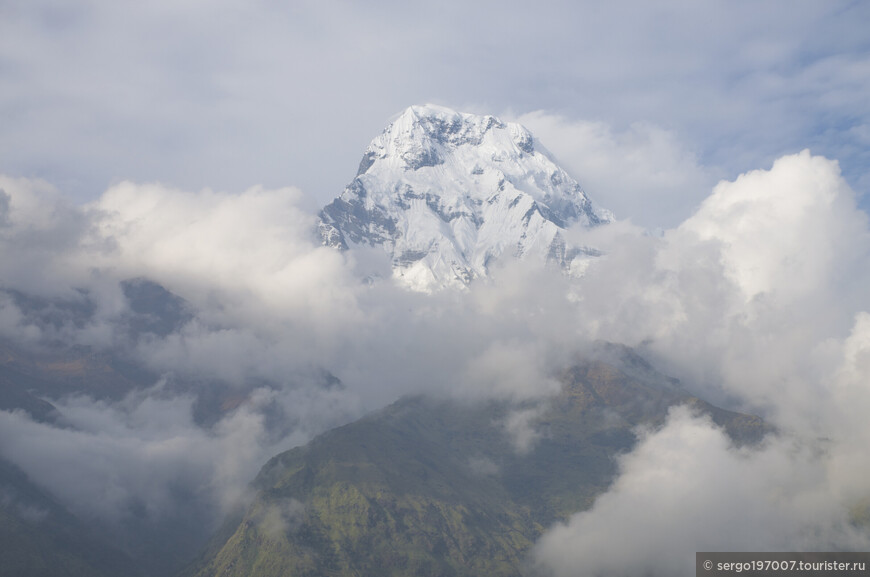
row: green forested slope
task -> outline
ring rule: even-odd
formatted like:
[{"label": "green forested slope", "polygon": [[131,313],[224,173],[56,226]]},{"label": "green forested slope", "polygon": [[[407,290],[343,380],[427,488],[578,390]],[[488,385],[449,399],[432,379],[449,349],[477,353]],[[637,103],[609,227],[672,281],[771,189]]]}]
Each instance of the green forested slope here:
[{"label": "green forested slope", "polygon": [[606,488],[615,473],[614,457],[634,444],[633,428],[640,424],[656,425],[664,421],[669,406],[686,402],[707,413],[739,442],[754,441],[766,431],[759,418],[724,411],[687,395],[629,351],[620,349],[614,362],[579,362],[562,374],[563,392],[529,421],[539,436],[527,451],[518,450],[504,429],[511,411],[502,404],[469,405],[423,398],[406,398],[373,415],[320,436],[307,445],[274,457],[262,470],[255,483],[257,498],[241,518],[231,520],[187,576],[382,576],[397,575],[444,576],[523,576],[525,555],[544,529],[555,521],[590,506],[595,496]]}]

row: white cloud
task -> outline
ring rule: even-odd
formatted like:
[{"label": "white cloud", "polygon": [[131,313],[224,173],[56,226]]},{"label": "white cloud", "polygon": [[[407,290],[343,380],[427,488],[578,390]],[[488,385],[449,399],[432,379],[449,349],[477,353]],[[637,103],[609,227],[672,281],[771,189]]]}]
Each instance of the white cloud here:
[{"label": "white cloud", "polygon": [[[575,241],[599,247],[605,252],[573,290],[578,304],[578,329],[590,339],[601,338],[644,348],[665,369],[713,400],[726,403],[742,402],[747,410],[758,411],[790,427],[806,422],[825,394],[819,382],[829,374],[833,365],[825,352],[831,339],[842,339],[851,328],[855,314],[864,308],[867,282],[866,263],[870,248],[866,215],[855,207],[854,194],[840,175],[836,163],[805,152],[778,160],[771,169],[751,172],[731,182],[722,182],[687,222],[659,237],[646,235],[624,223],[601,230],[576,231]],[[788,394],[789,403],[780,402]]]},{"label": "white cloud", "polygon": [[619,574],[686,576],[694,574],[695,551],[788,551],[861,550],[870,544],[870,538],[851,524],[848,510],[829,489],[826,476],[827,457],[810,448],[770,437],[761,449],[733,448],[724,432],[714,427],[708,418],[694,417],[686,407],[673,408],[663,429],[643,432],[636,450],[620,459],[620,475],[608,492],[598,498],[592,508],[549,530],[535,548],[536,561],[558,577],[581,574],[592,576]]},{"label": "white cloud", "polygon": [[741,176],[733,182],[721,182],[693,216],[680,225],[679,231],[697,234],[700,239],[721,241],[728,273],[740,286],[748,299],[762,293],[774,292],[779,299],[795,299],[809,293],[836,288],[818,286],[823,283],[840,283],[844,275],[853,275],[855,262],[868,255],[867,215],[855,209],[854,194],[841,176],[837,162],[814,156],[806,149],[799,154],[779,158],[770,170],[756,170]]},{"label": "white cloud", "polygon": [[254,316],[259,324],[277,314],[301,318],[309,314],[318,321],[326,321],[330,316],[350,318],[354,303],[353,294],[346,288],[351,282],[345,269],[342,255],[315,243],[315,217],[300,209],[301,193],[295,189],[266,190],[260,187],[251,188],[240,194],[219,193],[208,190],[192,193],[155,185],[137,185],[125,182],[111,188],[93,205],[100,234],[117,248],[102,264],[128,276],[143,275],[161,283],[205,309],[209,299],[217,296],[216,291],[221,291],[229,323]]},{"label": "white cloud", "polygon": [[541,416],[544,412],[546,407],[542,405],[536,407],[524,409],[517,409],[510,412],[500,423],[507,433],[515,451],[521,455],[528,454],[542,436],[541,432],[535,428],[535,420]]},{"label": "white cloud", "polygon": [[304,504],[294,498],[279,500],[269,504],[257,519],[261,529],[271,538],[276,540],[290,532],[294,532],[302,522],[305,509]]},{"label": "white cloud", "polygon": [[88,273],[69,266],[69,257],[87,240],[88,222],[80,210],[70,202],[52,184],[39,179],[13,178],[0,174],[0,188],[3,192],[3,214],[0,226],[0,278],[4,287],[23,290],[41,296],[73,296],[68,285],[59,285],[53,281],[55,277],[76,275],[80,279]]},{"label": "white cloud", "polygon": [[551,396],[559,391],[561,385],[552,377],[547,377],[549,358],[543,349],[543,343],[524,343],[495,341],[479,354],[471,358],[464,373],[463,383],[471,386],[456,393],[487,398],[503,398],[515,401],[521,401]]},{"label": "white cloud", "polygon": [[865,480],[868,473],[866,410],[870,403],[865,386],[869,375],[866,301],[868,237],[867,216],[855,207],[854,195],[841,176],[836,163],[804,152],[778,159],[771,169],[754,171],[729,182],[720,183],[692,217],[660,238],[645,236],[625,225],[580,236],[588,241],[599,240],[608,255],[595,264],[575,290],[586,334],[637,345],[699,396],[761,413],[783,433],[755,449],[731,447],[723,433],[704,420],[677,409],[660,431],[642,433],[640,445],[621,460],[620,476],[590,509],[544,535],[536,551],[538,562],[558,575],[576,574],[578,566],[591,576],[616,572],[691,575],[695,550],[833,550],[866,548],[870,535],[851,523],[850,516],[868,497]]},{"label": "white cloud", "polygon": [[93,520],[101,527],[109,527],[121,544],[143,538],[147,531],[194,531],[190,538],[201,545],[227,514],[248,503],[252,495],[249,483],[269,457],[303,443],[324,430],[360,415],[354,395],[342,391],[301,386],[279,390],[262,387],[249,392],[237,408],[226,410],[212,428],[198,425],[193,418],[197,390],[187,394],[173,393],[164,381],[149,389],[134,391],[116,403],[78,395],[52,401],[62,416],[62,426],[36,422],[23,413],[0,411],[0,454],[22,468],[28,475],[83,519]]}]

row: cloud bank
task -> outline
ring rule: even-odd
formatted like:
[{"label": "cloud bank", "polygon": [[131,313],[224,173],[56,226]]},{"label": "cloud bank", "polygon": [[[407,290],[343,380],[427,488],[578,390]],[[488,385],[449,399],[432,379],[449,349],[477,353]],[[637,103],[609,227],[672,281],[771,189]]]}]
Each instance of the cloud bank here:
[{"label": "cloud bank", "polygon": [[[866,296],[869,240],[867,220],[835,162],[804,151],[717,185],[684,222],[653,235],[627,221],[591,230],[570,230],[573,240],[605,252],[578,280],[532,262],[502,262],[467,291],[422,295],[401,290],[386,281],[364,282],[356,272],[385,266],[376,253],[341,254],[316,244],[315,220],[299,190],[256,187],[237,194],[120,182],[90,204],[76,207],[45,181],[0,178],[0,335],[32,352],[60,344],[110,352],[147,368],[154,379],[110,398],[85,391],[52,397],[64,420],[42,424],[19,412],[0,412],[0,451],[79,514],[112,526],[162,527],[181,501],[207,531],[223,513],[246,501],[246,484],[268,457],[406,394],[423,392],[468,400],[495,399],[516,403],[517,410],[500,424],[520,452],[534,450],[536,405],[559,390],[552,373],[592,340],[603,339],[632,345],[699,396],[728,407],[761,414],[781,431],[758,448],[734,448],[710,422],[678,408],[661,430],[640,431],[637,449],[621,458],[619,478],[593,507],[545,533],[534,553],[538,568],[560,575],[581,564],[592,573],[645,567],[655,574],[688,574],[687,552],[704,548],[843,549],[867,547],[867,529],[852,521],[868,495],[863,482],[870,468],[866,454],[870,325]],[[165,331],[132,329],[133,322],[158,310],[137,312],[125,282],[143,277],[173,293],[183,311]],[[674,154],[674,182],[688,191],[709,174],[665,139],[662,150]],[[643,155],[660,145],[650,135],[636,145]],[[627,556],[604,546],[614,541],[635,554]],[[62,481],[53,474],[59,465],[67,472]],[[624,138],[603,132],[595,139]],[[748,518],[759,532],[744,530]]]},{"label": "cloud bank", "polygon": [[620,460],[620,476],[607,493],[599,497],[589,511],[579,514],[545,534],[536,546],[537,559],[555,576],[583,574],[593,576],[620,574],[669,575],[692,575],[696,551],[775,551],[860,550],[867,544],[867,533],[852,525],[848,514],[828,484],[825,456],[816,448],[803,446],[772,438],[760,449],[737,449],[731,446],[727,436],[704,417],[693,416],[685,406],[671,410],[667,423],[660,431],[641,433],[638,447]]},{"label": "cloud bank", "polygon": [[537,544],[535,556],[539,569],[553,575],[635,573],[658,575],[692,575],[694,551],[862,550],[868,545],[868,529],[859,521],[869,493],[859,480],[870,472],[870,459],[856,446],[866,442],[867,426],[858,413],[870,406],[866,367],[868,227],[866,214],[856,208],[854,194],[842,178],[837,163],[804,152],[777,160],[771,169],[748,172],[732,182],[721,182],[691,217],[659,238],[646,237],[627,227],[592,233],[610,246],[610,254],[591,270],[576,293],[586,311],[606,311],[585,327],[593,335],[637,346],[701,396],[763,415],[781,431],[757,448],[735,448],[712,424],[682,408],[673,410],[660,431],[638,431],[639,446],[620,460],[620,475],[608,492],[598,498],[592,508],[551,529]]}]

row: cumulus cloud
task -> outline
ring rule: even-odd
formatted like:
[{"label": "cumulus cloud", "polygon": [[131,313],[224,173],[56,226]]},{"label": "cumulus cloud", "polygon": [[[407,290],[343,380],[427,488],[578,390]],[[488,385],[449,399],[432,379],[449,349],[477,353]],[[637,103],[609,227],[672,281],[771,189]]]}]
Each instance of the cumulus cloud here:
[{"label": "cumulus cloud", "polygon": [[88,242],[88,220],[81,210],[75,206],[52,185],[44,180],[36,179],[16,178],[0,175],[0,195],[2,210],[0,224],[0,255],[0,275],[6,288],[14,288],[41,296],[63,296],[70,298],[76,297],[69,284],[57,282],[57,277],[83,279],[89,272],[71,265],[70,256],[76,252],[81,245]]},{"label": "cumulus cloud", "polygon": [[[330,318],[351,321],[350,311],[354,305],[352,293],[343,292],[349,283],[342,255],[314,243],[315,217],[299,207],[303,197],[297,189],[266,190],[260,187],[251,188],[239,194],[219,193],[208,190],[192,193],[157,185],[141,185],[125,182],[109,189],[93,206],[98,233],[116,247],[103,264],[128,277],[142,275],[164,285],[197,305],[217,323],[235,325],[248,318],[251,324],[264,325],[278,314],[278,318],[309,319],[307,329],[325,328]],[[222,301],[223,309],[220,313],[207,305],[209,299]]]},{"label": "cumulus cloud", "polygon": [[[298,190],[252,188],[240,194],[182,191],[156,184],[140,185],[124,182],[109,189],[97,202],[83,208],[71,206],[52,188],[43,182],[7,179],[2,182],[9,201],[8,224],[3,230],[3,288],[63,301],[71,307],[94,308],[91,314],[79,315],[75,322],[55,322],[51,328],[32,318],[22,318],[14,302],[8,302],[3,317],[10,330],[45,331],[49,329],[62,341],[109,347],[123,340],[115,325],[130,309],[119,282],[140,277],[156,282],[184,300],[196,314],[197,322],[165,340],[141,342],[141,356],[155,360],[155,367],[207,372],[216,358],[227,360],[213,371],[226,370],[232,377],[258,366],[261,373],[275,374],[306,357],[317,364],[319,352],[331,346],[331,339],[360,320],[353,293],[359,283],[353,280],[341,254],[315,244],[312,229],[316,217],[299,207],[303,199]],[[278,366],[278,347],[294,360]]]},{"label": "cumulus cloud", "polygon": [[870,534],[853,520],[868,496],[862,481],[870,471],[870,461],[858,446],[866,443],[866,422],[859,414],[867,408],[867,314],[861,288],[867,286],[868,227],[866,215],[855,207],[854,193],[843,180],[837,163],[805,152],[778,159],[769,170],[752,171],[731,182],[721,182],[687,221],[655,238],[624,224],[582,238],[600,241],[608,255],[594,265],[575,291],[588,335],[634,344],[700,396],[762,414],[782,432],[757,448],[736,448],[709,422],[682,409],[674,410],[662,430],[641,432],[638,447],[620,460],[620,473],[610,490],[598,498],[592,508],[555,527],[542,538],[534,554],[541,568],[556,575],[575,574],[578,566],[591,575],[619,572],[670,575],[692,574],[695,550],[858,550],[866,548]]},{"label": "cumulus cloud", "polygon": [[831,290],[857,272],[855,267],[868,256],[867,215],[856,210],[854,194],[842,177],[837,162],[812,155],[806,150],[798,154],[779,158],[770,170],[758,170],[742,175],[733,182],[721,182],[693,215],[680,226],[679,231],[694,233],[702,240],[716,240],[724,246],[722,254],[729,275],[740,287],[748,299],[762,293],[775,293],[776,298],[791,301],[809,293],[829,295]]},{"label": "cumulus cloud", "polygon": [[670,410],[668,421],[660,431],[642,431],[637,448],[620,459],[620,476],[607,493],[597,499],[592,508],[549,530],[538,543],[534,553],[539,564],[555,576],[628,574],[692,576],[696,551],[821,551],[866,548],[870,538],[851,523],[847,509],[829,488],[827,474],[828,458],[820,449],[770,437],[761,449],[734,449],[724,432],[712,425],[708,418],[695,416],[684,406]]},{"label": "cumulus cloud", "polygon": [[[868,232],[866,215],[856,207],[854,194],[842,178],[836,163],[805,152],[780,159],[770,169],[751,172],[732,182],[721,182],[690,219],[660,236],[651,236],[623,222],[602,230],[578,231],[575,241],[601,247],[606,253],[573,290],[582,320],[577,326],[589,339],[600,338],[641,347],[667,370],[714,400],[727,403],[743,402],[744,407],[797,427],[811,415],[826,392],[818,385],[833,367],[827,350],[831,341],[844,338],[864,304],[862,287],[867,287]],[[780,402],[787,393],[790,402]]]}]

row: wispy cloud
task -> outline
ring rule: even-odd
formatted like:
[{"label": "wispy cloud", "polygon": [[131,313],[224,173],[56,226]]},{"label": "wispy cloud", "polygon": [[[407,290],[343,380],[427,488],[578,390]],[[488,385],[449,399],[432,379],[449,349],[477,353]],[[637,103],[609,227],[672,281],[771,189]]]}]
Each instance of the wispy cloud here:
[{"label": "wispy cloud", "polygon": [[[691,152],[703,166],[714,167],[728,178],[809,146],[816,152],[840,159],[850,182],[866,189],[867,151],[852,129],[867,124],[868,52],[863,26],[869,10],[862,2],[767,2],[763,6],[714,1],[695,4],[624,1],[601,6],[556,1],[537,6],[447,2],[437,11],[389,2],[369,3],[364,9],[342,2],[280,4],[194,1],[133,6],[97,1],[68,5],[44,0],[6,3],[0,23],[0,111],[5,121],[0,143],[0,172],[49,179],[80,199],[94,199],[108,184],[124,179],[165,181],[186,189],[242,190],[258,182],[270,188],[296,184],[323,204],[351,179],[362,150],[388,117],[413,103],[434,101],[485,112],[549,110],[581,126],[599,122],[606,140],[674,138],[668,149]],[[686,215],[698,197],[676,194],[669,198],[689,202],[677,210]],[[642,223],[642,214],[623,214]],[[599,176],[575,174],[581,181]]]}]

